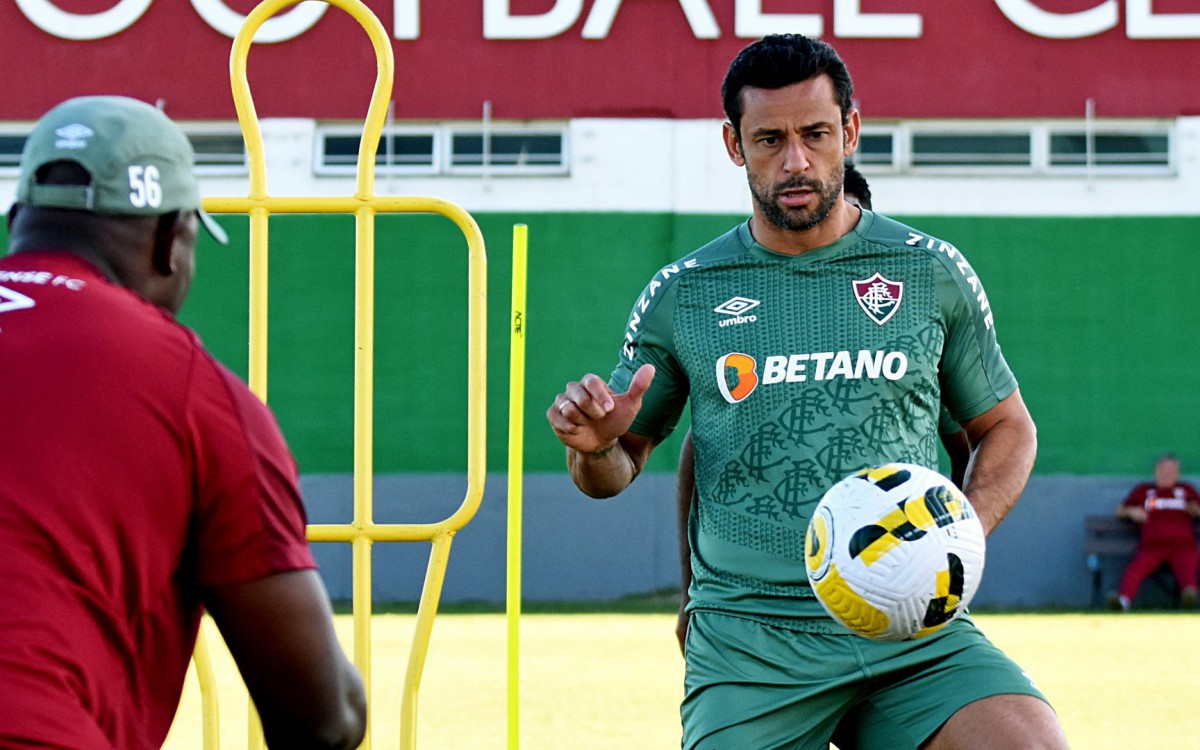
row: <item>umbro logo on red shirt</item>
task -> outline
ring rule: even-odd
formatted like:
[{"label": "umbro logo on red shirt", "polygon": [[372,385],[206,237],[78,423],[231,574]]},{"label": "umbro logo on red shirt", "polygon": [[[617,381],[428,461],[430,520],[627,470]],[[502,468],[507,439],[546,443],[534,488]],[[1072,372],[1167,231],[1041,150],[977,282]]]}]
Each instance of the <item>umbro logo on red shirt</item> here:
[{"label": "umbro logo on red shirt", "polygon": [[34,300],[27,296],[13,290],[0,286],[0,313],[8,312],[14,310],[33,307],[35,304]]}]

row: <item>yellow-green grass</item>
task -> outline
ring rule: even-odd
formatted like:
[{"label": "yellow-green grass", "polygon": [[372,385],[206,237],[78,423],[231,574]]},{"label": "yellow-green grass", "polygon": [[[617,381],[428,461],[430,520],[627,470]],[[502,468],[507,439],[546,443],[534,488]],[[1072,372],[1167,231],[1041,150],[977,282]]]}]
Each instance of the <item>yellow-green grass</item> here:
[{"label": "yellow-green grass", "polygon": [[[975,619],[990,637],[1024,667],[1055,705],[1073,748],[1087,750],[1141,748],[1200,749],[1200,615],[1135,613],[1131,614],[977,615]],[[662,614],[527,614],[521,620],[521,747],[531,750],[679,747],[678,702],[682,693],[682,663],[673,635],[674,616]],[[498,614],[462,615],[441,615],[436,622],[420,693],[417,748],[444,750],[498,750],[506,747],[506,619]],[[398,748],[399,703],[414,617],[377,614],[373,621],[373,748]],[[239,678],[212,625],[208,624],[220,686],[221,748],[246,748],[246,697]],[[200,750],[200,699],[195,676],[190,674],[177,720],[165,747],[171,750]],[[349,653],[352,639],[350,616],[338,615],[337,628]]]}]

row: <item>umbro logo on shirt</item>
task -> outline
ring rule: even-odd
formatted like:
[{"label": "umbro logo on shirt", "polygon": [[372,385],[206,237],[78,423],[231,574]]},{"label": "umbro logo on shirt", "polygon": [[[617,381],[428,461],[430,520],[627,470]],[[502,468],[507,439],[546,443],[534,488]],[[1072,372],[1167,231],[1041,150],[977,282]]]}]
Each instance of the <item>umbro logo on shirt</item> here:
[{"label": "umbro logo on shirt", "polygon": [[730,317],[725,318],[719,321],[719,325],[723,327],[745,323],[756,322],[757,316],[753,314],[745,315],[746,312],[760,305],[761,301],[739,296],[735,296],[715,307],[713,311]]},{"label": "umbro logo on shirt", "polygon": [[10,289],[0,286],[0,313],[21,309],[33,307],[35,303],[33,299],[25,295]]}]

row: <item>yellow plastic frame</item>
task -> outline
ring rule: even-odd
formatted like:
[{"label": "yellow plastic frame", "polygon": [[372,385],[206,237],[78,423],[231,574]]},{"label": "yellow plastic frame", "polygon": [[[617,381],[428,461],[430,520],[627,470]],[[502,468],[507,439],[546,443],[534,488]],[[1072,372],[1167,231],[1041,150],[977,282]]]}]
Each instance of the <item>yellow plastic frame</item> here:
[{"label": "yellow plastic frame", "polygon": [[[316,524],[308,526],[308,539],[313,542],[350,542],[353,552],[354,661],[361,672],[371,708],[376,708],[371,699],[371,547],[374,542],[430,541],[432,545],[405,676],[401,705],[400,748],[407,750],[416,747],[418,693],[453,536],[474,517],[482,499],[486,473],[486,319],[487,263],[483,237],[474,219],[458,205],[433,197],[383,197],[374,193],[374,164],[393,84],[394,62],[390,39],[376,16],[359,0],[323,0],[351,14],[367,32],[377,56],[377,76],[365,121],[358,158],[356,191],[352,197],[272,197],[268,194],[262,137],[246,74],[247,59],[254,35],[267,19],[302,0],[265,0],[248,15],[234,41],[229,64],[232,92],[249,159],[249,196],[205,198],[204,209],[213,214],[249,214],[250,286],[249,385],[265,402],[267,395],[268,218],[273,214],[323,213],[355,215],[356,268],[355,272],[354,517],[350,524]],[[435,213],[455,223],[466,238],[469,253],[468,286],[468,411],[467,490],[458,510],[440,522],[424,524],[382,524],[374,522],[372,482],[374,376],[374,218],[379,213]],[[218,747],[215,687],[203,638],[197,644],[196,666],[203,700],[204,744],[206,750]],[[261,747],[261,727],[252,720],[249,747]],[[363,748],[371,747],[370,719]]]}]

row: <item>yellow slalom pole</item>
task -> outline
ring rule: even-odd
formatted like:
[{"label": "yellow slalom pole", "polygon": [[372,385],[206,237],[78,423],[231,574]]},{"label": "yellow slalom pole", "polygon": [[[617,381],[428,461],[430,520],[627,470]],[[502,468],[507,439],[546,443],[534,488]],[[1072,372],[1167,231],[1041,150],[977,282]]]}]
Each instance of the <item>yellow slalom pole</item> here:
[{"label": "yellow slalom pole", "polygon": [[526,307],[527,225],[518,224],[513,227],[512,311],[511,324],[508,483],[507,573],[507,748],[513,750],[519,749],[519,625],[521,610],[521,571],[523,451]]},{"label": "yellow slalom pole", "polygon": [[201,694],[202,708],[202,750],[219,750],[220,741],[219,734],[219,704],[215,674],[212,663],[205,633],[205,627],[209,618],[205,615],[198,630],[194,656],[194,661]]}]

